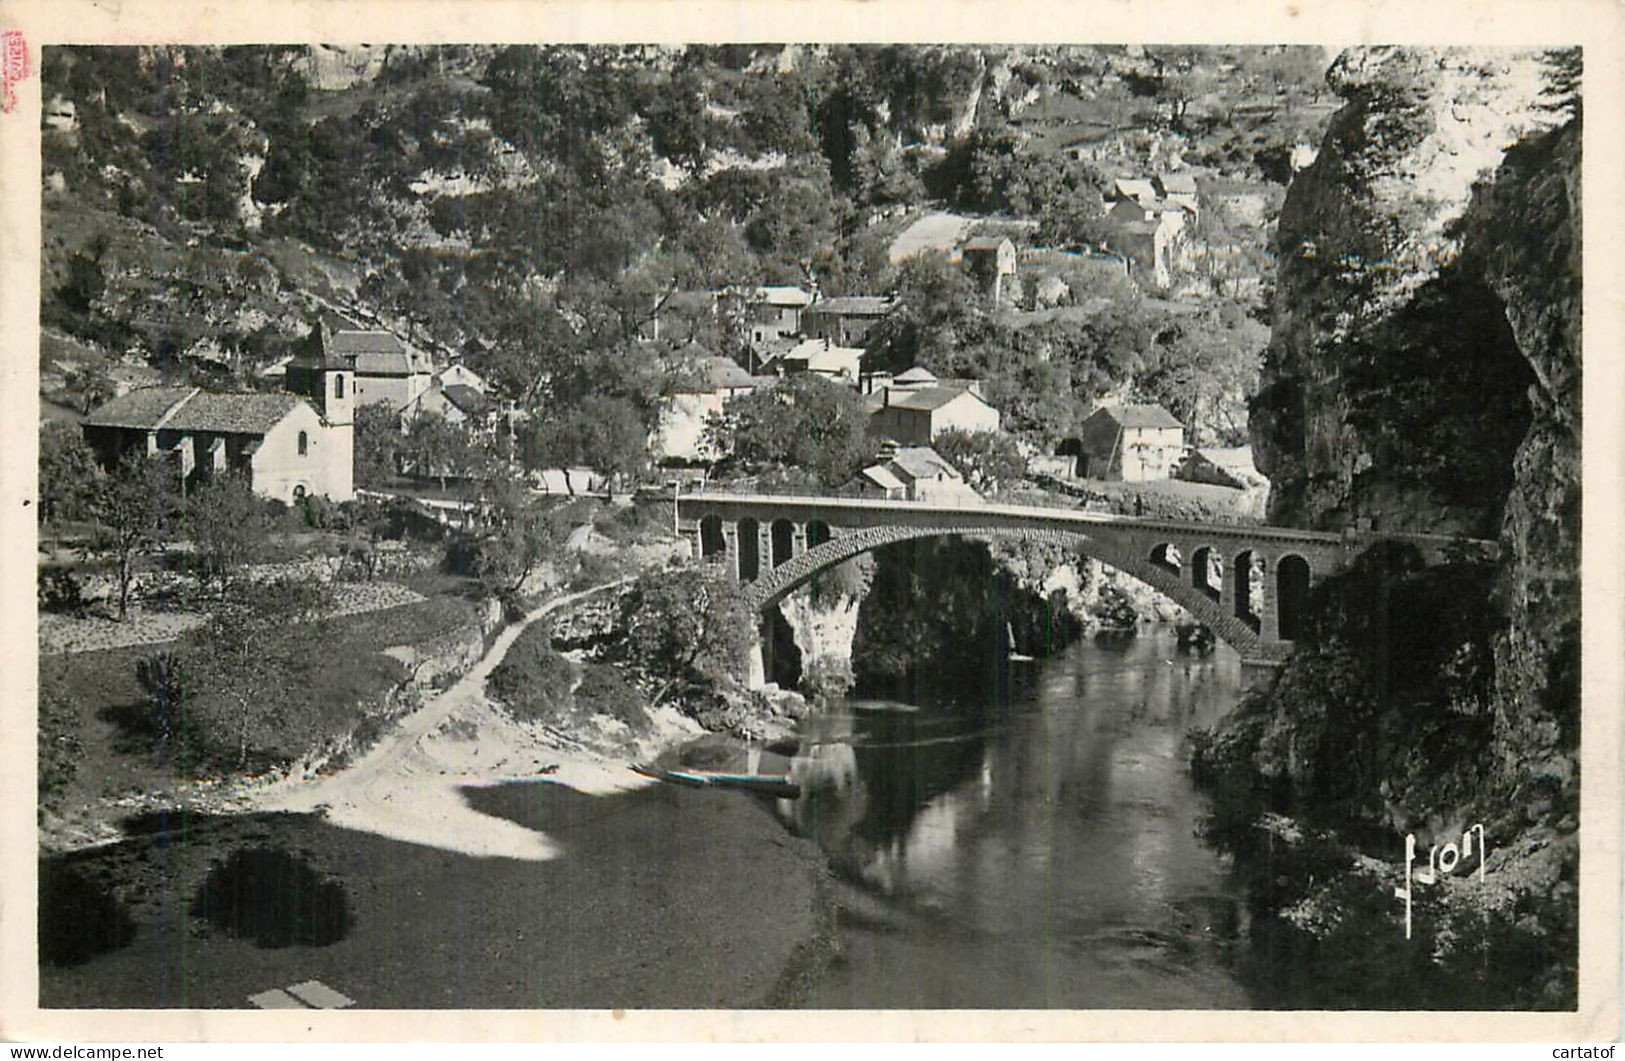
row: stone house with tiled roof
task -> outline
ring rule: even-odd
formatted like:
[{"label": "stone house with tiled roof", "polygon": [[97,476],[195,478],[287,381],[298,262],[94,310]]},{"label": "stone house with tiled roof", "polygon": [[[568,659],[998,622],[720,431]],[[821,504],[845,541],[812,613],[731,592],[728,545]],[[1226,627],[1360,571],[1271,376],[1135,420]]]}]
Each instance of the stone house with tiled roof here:
[{"label": "stone house with tiled roof", "polygon": [[810,338],[825,339],[842,346],[863,346],[869,330],[891,312],[894,302],[887,296],[855,295],[822,298],[809,304],[802,317],[804,334]]},{"label": "stone house with tiled roof", "polygon": [[230,470],[243,473],[256,493],[291,504],[308,495],[320,495],[339,502],[353,497],[353,436],[349,397],[329,399],[325,417],[308,399],[293,393],[212,393],[196,387],[155,387],[133,390],[93,410],[83,423],[84,436],[104,466],[111,467],[130,450],[174,460],[184,484],[197,484]]},{"label": "stone house with tiled roof", "polygon": [[871,413],[871,432],[904,445],[928,446],[937,435],[949,430],[972,432],[998,431],[1000,426],[1000,414],[974,390],[953,386],[936,385],[912,389],[890,387],[868,397]]},{"label": "stone house with tiled roof", "polygon": [[400,418],[403,431],[419,416],[427,414],[440,416],[449,424],[463,428],[475,435],[487,434],[495,430],[497,406],[493,401],[472,386],[458,383],[443,383],[437,378],[426,391],[401,411]]},{"label": "stone house with tiled roof", "polygon": [[1131,482],[1139,482],[1168,479],[1185,452],[1183,424],[1160,405],[1103,405],[1095,410],[1082,424],[1077,436],[1063,444],[1061,453],[1077,459],[1076,474],[1080,477]]}]

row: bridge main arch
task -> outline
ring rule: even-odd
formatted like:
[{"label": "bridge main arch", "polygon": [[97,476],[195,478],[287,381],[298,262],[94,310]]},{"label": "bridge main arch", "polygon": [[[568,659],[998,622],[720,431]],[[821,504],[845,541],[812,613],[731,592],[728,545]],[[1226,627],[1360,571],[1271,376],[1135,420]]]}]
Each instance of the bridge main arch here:
[{"label": "bridge main arch", "polygon": [[1059,545],[1073,549],[1141,581],[1176,601],[1246,659],[1261,659],[1269,655],[1260,634],[1244,621],[1227,614],[1220,602],[1180,578],[1179,568],[1140,555],[1132,545],[1126,548],[1095,534],[1059,527],[876,526],[849,530],[791,557],[745,588],[747,598],[757,610],[766,610],[820,574],[848,560],[887,545],[933,537],[954,536],[976,539],[998,539]]}]

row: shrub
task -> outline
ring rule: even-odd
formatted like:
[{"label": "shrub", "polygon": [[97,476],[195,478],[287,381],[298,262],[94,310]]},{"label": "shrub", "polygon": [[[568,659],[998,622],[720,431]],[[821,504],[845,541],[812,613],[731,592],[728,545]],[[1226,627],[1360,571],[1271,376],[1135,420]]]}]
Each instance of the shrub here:
[{"label": "shrub", "polygon": [[73,781],[83,750],[79,718],[71,703],[59,693],[42,689],[39,700],[37,738],[38,771],[37,784],[40,803],[44,806]]},{"label": "shrub", "polygon": [[520,721],[558,722],[568,710],[577,673],[576,665],[550,648],[546,630],[541,623],[526,629],[513,644],[504,658],[487,679],[487,690],[505,704],[510,715]]},{"label": "shrub", "polygon": [[584,669],[583,678],[575,694],[577,702],[584,710],[608,715],[626,723],[635,732],[646,732],[650,723],[643,696],[612,667],[606,664],[587,664]]},{"label": "shrub", "polygon": [[80,579],[75,572],[67,568],[55,568],[41,572],[38,583],[38,604],[42,612],[73,614],[82,610],[86,604]]},{"label": "shrub", "polygon": [[329,529],[343,525],[341,509],[325,496],[312,494],[303,498],[303,514],[306,525],[316,529]]},{"label": "shrub", "polygon": [[183,730],[187,680],[184,661],[179,653],[169,650],[160,650],[136,663],[137,678],[149,696],[142,719],[143,727],[163,741]]}]

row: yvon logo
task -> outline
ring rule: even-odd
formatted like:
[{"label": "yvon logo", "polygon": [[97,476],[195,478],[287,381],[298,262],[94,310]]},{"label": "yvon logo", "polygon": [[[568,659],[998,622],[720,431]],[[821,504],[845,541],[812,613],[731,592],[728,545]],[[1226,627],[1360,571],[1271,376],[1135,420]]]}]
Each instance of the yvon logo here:
[{"label": "yvon logo", "polygon": [[1416,855],[1416,840],[1414,834],[1407,834],[1405,848],[1405,873],[1403,886],[1394,890],[1395,897],[1403,899],[1405,906],[1405,933],[1408,940],[1412,935],[1413,883],[1432,885],[1438,881],[1440,874],[1450,875],[1463,858],[1470,858],[1474,854],[1473,833],[1477,831],[1479,859],[1477,870],[1480,881],[1484,879],[1488,851],[1482,823],[1468,827],[1463,833],[1461,843],[1434,844],[1429,851],[1427,871],[1413,872]]}]

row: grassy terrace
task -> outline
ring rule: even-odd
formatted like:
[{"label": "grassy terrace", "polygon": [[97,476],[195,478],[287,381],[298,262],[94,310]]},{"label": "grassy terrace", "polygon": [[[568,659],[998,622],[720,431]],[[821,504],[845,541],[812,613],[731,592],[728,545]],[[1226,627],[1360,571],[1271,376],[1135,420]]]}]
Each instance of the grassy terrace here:
[{"label": "grassy terrace", "polygon": [[[375,703],[408,676],[405,666],[382,651],[392,646],[425,645],[475,626],[476,613],[462,580],[428,574],[408,580],[428,601],[328,620],[320,633],[320,651],[306,655],[286,670],[282,681],[263,690],[266,717],[286,716],[264,751],[276,757],[295,757],[311,746],[353,730],[362,719],[361,705]],[[137,676],[137,664],[163,646],[150,645],[40,658],[41,713],[50,701],[66,714],[68,727],[77,730],[82,749],[73,778],[48,801],[67,814],[101,815],[95,808],[105,799],[172,791],[177,779],[156,736],[138,721],[148,696]]]}]

